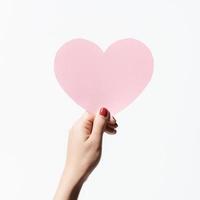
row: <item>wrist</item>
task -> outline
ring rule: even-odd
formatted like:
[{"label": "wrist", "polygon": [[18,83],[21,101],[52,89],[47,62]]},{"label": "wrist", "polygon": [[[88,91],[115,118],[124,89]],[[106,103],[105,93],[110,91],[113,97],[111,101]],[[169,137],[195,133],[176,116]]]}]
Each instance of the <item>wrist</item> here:
[{"label": "wrist", "polygon": [[66,167],[63,172],[63,174],[60,181],[59,186],[57,190],[56,195],[54,199],[55,200],[77,200],[84,181],[76,175],[67,167]]}]

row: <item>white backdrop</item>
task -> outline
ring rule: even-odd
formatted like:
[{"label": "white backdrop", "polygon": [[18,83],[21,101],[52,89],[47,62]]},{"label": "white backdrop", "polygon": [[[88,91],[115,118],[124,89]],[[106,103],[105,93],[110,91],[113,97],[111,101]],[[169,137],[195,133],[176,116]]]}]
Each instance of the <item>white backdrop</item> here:
[{"label": "white backdrop", "polygon": [[57,50],[63,43],[71,39],[79,37],[91,40],[104,49],[116,40],[131,37],[143,41],[152,51],[155,64],[152,80],[143,93],[130,105],[116,116],[119,126],[117,136],[105,135],[104,139],[103,156],[101,162],[85,184],[80,195],[80,200],[124,199],[151,200],[200,200],[200,127],[199,122],[200,114],[200,78],[200,62],[199,57],[200,43],[199,34],[200,4],[198,0],[172,0],[164,1],[154,0],[150,1],[146,0],[135,1],[131,0],[103,0],[99,1],[89,0],[82,1],[74,0],[28,0],[0,0],[0,200],[45,200],[52,199],[64,164],[68,130],[76,119],[83,113],[83,109],[78,106],[65,94],[56,81],[53,70],[54,57]]}]

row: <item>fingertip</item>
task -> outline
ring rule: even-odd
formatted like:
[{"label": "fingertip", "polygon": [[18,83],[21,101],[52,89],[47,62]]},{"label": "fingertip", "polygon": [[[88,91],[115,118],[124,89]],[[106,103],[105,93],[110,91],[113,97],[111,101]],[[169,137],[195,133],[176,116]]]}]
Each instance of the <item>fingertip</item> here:
[{"label": "fingertip", "polygon": [[118,126],[118,124],[117,123],[113,124],[109,122],[108,121],[107,126],[113,128],[117,128]]},{"label": "fingertip", "polygon": [[116,119],[112,116],[110,116],[109,123],[112,124],[116,124]]},{"label": "fingertip", "polygon": [[110,135],[115,135],[117,132],[117,130],[115,129],[106,129],[105,132]]},{"label": "fingertip", "polygon": [[104,107],[102,107],[98,110],[100,111],[98,112],[100,116],[108,120],[110,117],[110,113],[108,109]]}]

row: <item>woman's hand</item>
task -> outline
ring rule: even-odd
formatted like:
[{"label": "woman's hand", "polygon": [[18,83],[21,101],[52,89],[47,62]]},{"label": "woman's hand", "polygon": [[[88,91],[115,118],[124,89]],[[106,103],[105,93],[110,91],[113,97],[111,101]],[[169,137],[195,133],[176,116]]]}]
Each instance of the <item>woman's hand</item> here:
[{"label": "woman's hand", "polygon": [[69,132],[68,144],[67,157],[65,166],[63,174],[57,191],[54,200],[76,200],[82,185],[89,175],[97,165],[101,157],[102,141],[103,137],[103,133],[106,132],[110,134],[115,134],[117,126],[116,120],[112,117],[110,115],[109,111],[105,108],[101,108],[99,112],[96,115],[85,112],[76,122],[72,127]]}]

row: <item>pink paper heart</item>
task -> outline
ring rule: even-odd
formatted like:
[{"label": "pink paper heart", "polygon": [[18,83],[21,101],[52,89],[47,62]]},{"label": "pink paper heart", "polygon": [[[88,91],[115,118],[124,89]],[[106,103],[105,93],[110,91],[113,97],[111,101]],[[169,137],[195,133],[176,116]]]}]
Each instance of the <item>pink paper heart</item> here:
[{"label": "pink paper heart", "polygon": [[58,81],[66,93],[78,104],[89,112],[96,113],[99,108],[103,106],[109,109],[112,114],[119,112],[132,102],[142,91],[151,79],[153,68],[153,59],[150,51],[144,44],[137,40],[133,39],[128,39],[120,40],[114,43],[104,52],[95,44],[87,40],[81,39],[74,39],[64,44],[58,51],[55,58],[55,74]]}]

